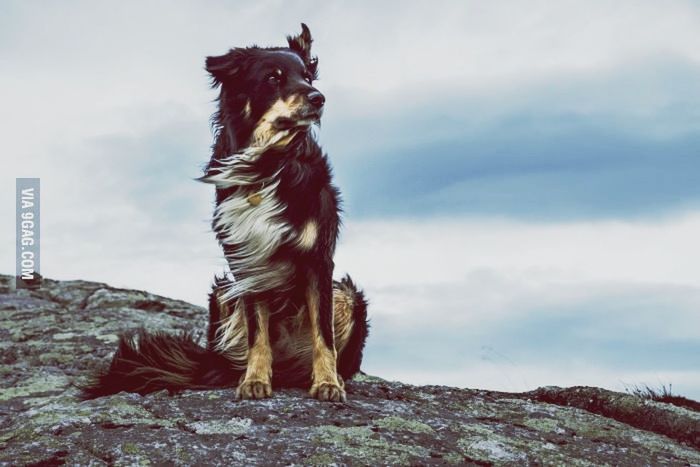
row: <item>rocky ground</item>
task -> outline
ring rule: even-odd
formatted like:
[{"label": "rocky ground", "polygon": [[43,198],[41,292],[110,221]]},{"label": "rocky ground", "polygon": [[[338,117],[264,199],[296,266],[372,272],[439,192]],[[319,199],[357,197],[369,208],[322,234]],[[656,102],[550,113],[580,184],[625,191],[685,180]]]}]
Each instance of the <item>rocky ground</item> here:
[{"label": "rocky ground", "polygon": [[700,412],[595,388],[544,388],[528,393],[512,394],[437,386],[416,387],[364,375],[348,383],[348,403],[320,403],[295,390],[277,392],[271,400],[234,402],[233,389],[186,392],[172,396],[163,391],[145,397],[125,393],[90,401],[79,401],[74,383],[83,383],[89,373],[107,362],[120,332],[140,326],[177,331],[206,328],[206,312],[197,306],[139,291],[115,289],[104,284],[80,281],[46,281],[39,291],[13,291],[10,276],[0,277],[0,465],[290,465],[371,465],[394,464],[529,465],[700,465]]}]

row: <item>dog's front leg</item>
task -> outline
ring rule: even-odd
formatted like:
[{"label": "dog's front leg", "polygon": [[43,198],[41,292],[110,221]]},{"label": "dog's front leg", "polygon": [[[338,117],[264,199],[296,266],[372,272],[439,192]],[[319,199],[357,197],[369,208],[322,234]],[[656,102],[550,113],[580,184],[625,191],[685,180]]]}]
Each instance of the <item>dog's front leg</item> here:
[{"label": "dog's front leg", "polygon": [[313,360],[312,369],[312,385],[310,391],[311,396],[324,401],[346,401],[346,395],[337,373],[337,353],[334,341],[332,293],[332,279],[330,273],[325,277],[319,277],[313,274],[310,278],[306,296],[307,307],[309,312],[313,342],[312,355]]},{"label": "dog's front leg", "polygon": [[246,371],[237,389],[236,394],[239,399],[260,399],[270,397],[272,393],[271,379],[272,375],[272,353],[269,336],[269,307],[262,301],[256,301],[248,298],[244,301],[248,339],[248,350]]}]

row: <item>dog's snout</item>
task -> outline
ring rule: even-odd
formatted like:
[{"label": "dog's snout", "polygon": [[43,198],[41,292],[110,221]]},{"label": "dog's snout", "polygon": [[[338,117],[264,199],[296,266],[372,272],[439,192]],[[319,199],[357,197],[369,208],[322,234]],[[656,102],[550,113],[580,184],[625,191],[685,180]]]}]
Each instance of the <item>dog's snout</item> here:
[{"label": "dog's snout", "polygon": [[318,91],[311,91],[313,92],[309,93],[307,97],[309,101],[314,107],[319,108],[323,107],[323,106],[325,102],[325,97],[323,94]]}]

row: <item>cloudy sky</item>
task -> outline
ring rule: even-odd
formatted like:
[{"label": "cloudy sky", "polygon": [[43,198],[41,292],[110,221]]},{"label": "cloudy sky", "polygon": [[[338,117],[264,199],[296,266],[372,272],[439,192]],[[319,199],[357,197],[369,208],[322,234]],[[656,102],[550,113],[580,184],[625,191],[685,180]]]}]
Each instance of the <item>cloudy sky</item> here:
[{"label": "cloudy sky", "polygon": [[122,287],[139,288],[203,305],[212,275],[224,266],[208,224],[212,206],[212,188],[192,181],[208,158],[211,135],[208,120],[215,106],[202,61],[237,44],[279,45],[305,21],[314,33],[327,109],[319,136],[332,161],[345,199],[345,228],[336,254],[337,274],[348,272],[368,291],[372,328],[365,361],[366,372],[404,381],[521,391],[544,385],[597,385],[620,390],[631,384],[672,385],[674,391],[700,400],[700,102],[700,4],[689,1],[475,1],[433,2],[281,2],[0,2],[0,146],[2,153],[0,184],[0,272],[14,271],[14,178],[42,177],[42,274],[53,278],[98,280]]}]

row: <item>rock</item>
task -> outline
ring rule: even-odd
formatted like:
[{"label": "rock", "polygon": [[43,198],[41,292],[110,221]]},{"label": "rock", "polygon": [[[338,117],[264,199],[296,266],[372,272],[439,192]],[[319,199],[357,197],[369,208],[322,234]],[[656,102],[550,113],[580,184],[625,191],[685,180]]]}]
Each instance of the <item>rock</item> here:
[{"label": "rock", "polygon": [[79,401],[75,384],[84,383],[90,372],[108,363],[118,333],[140,326],[176,332],[194,329],[204,332],[207,320],[205,309],[140,291],[122,290],[93,282],[45,280],[41,289],[12,291],[10,276],[0,276],[0,465],[129,465],[133,464],[224,465],[433,464],[510,465],[700,465],[700,414],[694,411],[597,388],[542,388],[528,393],[514,394],[436,386],[418,387],[362,375],[347,383],[348,403],[319,403],[300,390],[277,391],[271,400],[235,402],[233,389],[185,392],[171,395],[164,391],[146,396],[124,393],[89,401]]}]

